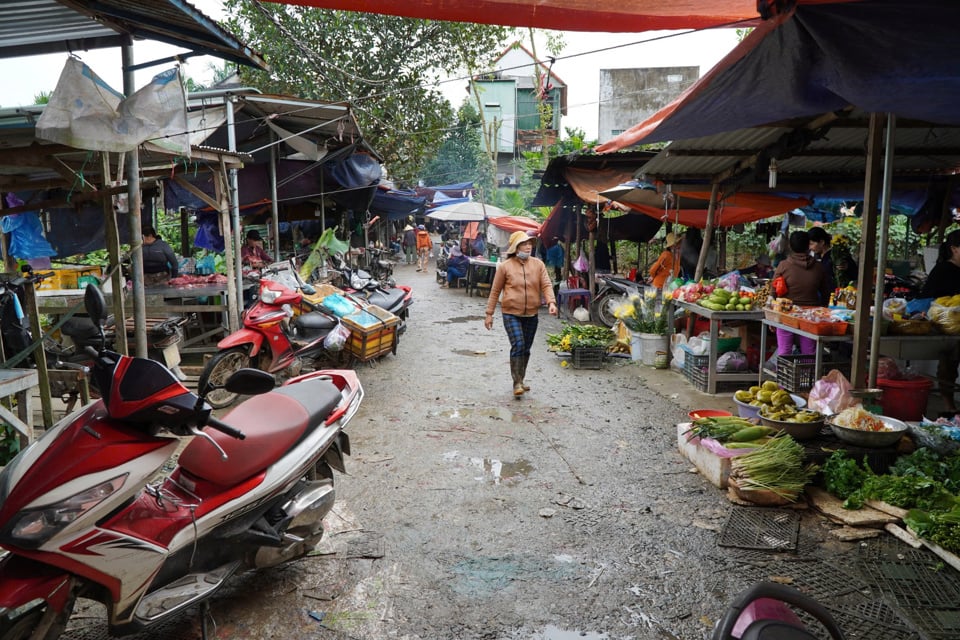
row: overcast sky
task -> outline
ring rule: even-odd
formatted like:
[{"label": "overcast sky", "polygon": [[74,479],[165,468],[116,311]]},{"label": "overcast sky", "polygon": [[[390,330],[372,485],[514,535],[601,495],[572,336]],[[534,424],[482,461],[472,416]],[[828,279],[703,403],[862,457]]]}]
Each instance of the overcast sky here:
[{"label": "overcast sky", "polygon": [[[699,66],[701,75],[718,62],[737,43],[735,30],[727,29],[684,34],[665,32],[648,32],[637,34],[620,34],[569,32],[564,34],[566,45],[552,69],[568,85],[568,113],[561,126],[584,129],[589,140],[597,137],[599,80],[600,69],[678,66]],[[0,95],[0,108],[34,104],[36,94],[53,91],[66,58],[63,54],[0,60],[0,72],[5,81],[4,91]],[[117,91],[122,89],[120,49],[80,52],[79,57]],[[137,64],[171,55],[181,50],[166,45],[150,42],[137,42],[134,46],[134,59]],[[189,58],[184,67],[184,74],[202,84],[211,79],[210,65],[219,65],[219,60],[209,57]],[[193,4],[201,11],[218,20],[224,17],[221,0],[194,0]],[[440,86],[456,108],[463,100],[465,81],[455,81]],[[142,87],[154,75],[170,67],[164,65],[137,72],[136,87]],[[539,46],[538,52],[543,58],[545,49]]]}]

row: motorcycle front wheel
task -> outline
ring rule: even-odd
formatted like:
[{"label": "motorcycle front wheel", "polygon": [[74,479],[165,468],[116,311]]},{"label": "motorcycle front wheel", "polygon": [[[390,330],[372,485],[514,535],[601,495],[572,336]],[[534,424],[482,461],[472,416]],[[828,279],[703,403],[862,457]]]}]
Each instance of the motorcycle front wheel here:
[{"label": "motorcycle front wheel", "polygon": [[609,293],[602,294],[594,301],[593,308],[593,316],[607,327],[613,327],[617,320],[614,311],[618,304],[620,304],[620,296]]},{"label": "motorcycle front wheel", "polygon": [[[32,608],[15,618],[6,616],[0,619],[0,640],[29,640],[33,635],[45,614],[49,605],[44,602]],[[61,636],[72,613],[75,600],[71,597],[63,612],[53,614],[54,618],[46,632],[41,636],[43,640],[55,640]]]},{"label": "motorcycle front wheel", "polygon": [[[198,380],[198,388],[201,389],[210,384],[217,387],[221,387],[232,374],[242,368],[249,367],[251,360],[245,348],[237,347],[219,352],[212,357],[205,367]],[[220,388],[210,391],[204,399],[215,409],[221,409],[227,407],[237,400],[239,394]]]}]

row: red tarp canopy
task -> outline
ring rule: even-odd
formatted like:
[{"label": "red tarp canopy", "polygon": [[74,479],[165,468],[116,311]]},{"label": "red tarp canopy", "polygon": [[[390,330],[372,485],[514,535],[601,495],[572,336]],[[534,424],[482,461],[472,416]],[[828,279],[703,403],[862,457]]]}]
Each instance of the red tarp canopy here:
[{"label": "red tarp canopy", "polygon": [[[810,201],[805,198],[793,198],[761,193],[737,193],[720,201],[715,217],[715,226],[726,227],[780,215],[796,208],[808,205]],[[680,209],[666,207],[660,194],[652,191],[637,189],[636,194],[648,197],[631,202],[631,198],[617,199],[618,202],[636,211],[660,220],[664,220],[690,227],[705,228],[710,192],[674,190],[674,195],[680,197]],[[627,172],[612,170],[597,170],[568,167],[563,170],[565,178],[579,198],[585,202],[605,203],[609,199],[599,194],[626,181]]]},{"label": "red tarp canopy", "polygon": [[[761,16],[776,13],[777,0],[626,0],[599,2],[595,0],[269,0],[288,4],[426,19],[589,32],[637,32],[655,30],[699,29],[725,26],[732,27],[749,26]],[[796,0],[801,4],[819,4],[827,2],[846,2],[852,0]]]},{"label": "red tarp canopy", "polygon": [[516,231],[530,231],[539,232],[541,224],[535,220],[521,216],[505,216],[507,217],[491,218],[487,220],[489,224],[508,232],[512,233]]}]

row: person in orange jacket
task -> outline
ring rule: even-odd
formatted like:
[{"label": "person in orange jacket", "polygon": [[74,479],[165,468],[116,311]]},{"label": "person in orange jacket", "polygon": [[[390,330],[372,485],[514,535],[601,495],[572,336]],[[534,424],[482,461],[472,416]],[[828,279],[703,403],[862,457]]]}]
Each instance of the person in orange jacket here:
[{"label": "person in orange jacket", "polygon": [[651,266],[649,272],[651,284],[657,289],[661,291],[667,282],[676,278],[680,269],[679,250],[680,242],[680,238],[671,232],[666,234],[665,248],[657,259]]},{"label": "person in orange jacket", "polygon": [[430,252],[433,247],[433,243],[429,233],[426,229],[424,225],[418,225],[416,236],[416,244],[418,256],[418,272],[426,271]]}]

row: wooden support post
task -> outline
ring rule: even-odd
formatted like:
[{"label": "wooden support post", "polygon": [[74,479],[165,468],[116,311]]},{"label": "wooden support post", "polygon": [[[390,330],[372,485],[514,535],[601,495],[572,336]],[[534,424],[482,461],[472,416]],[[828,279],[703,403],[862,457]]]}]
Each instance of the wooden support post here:
[{"label": "wooden support post", "polygon": [[[124,301],[125,293],[125,281],[120,266],[120,243],[119,228],[113,202],[112,196],[106,196],[102,202],[102,207],[105,223],[105,238],[109,261],[108,271],[111,279],[112,305],[116,326],[123,327],[125,323]],[[114,342],[118,353],[129,355],[129,350],[126,332],[117,331]],[[104,187],[108,183],[110,175],[109,158],[107,152],[102,152],[101,158]]]},{"label": "wooden support post", "polygon": [[[34,349],[34,358],[36,367],[44,428],[49,430],[53,425],[53,419],[52,404],[50,394],[50,384],[44,351],[42,343]],[[32,336],[36,339],[43,335],[39,317],[36,293],[33,283],[28,280],[24,285],[24,307],[29,319]]]}]

